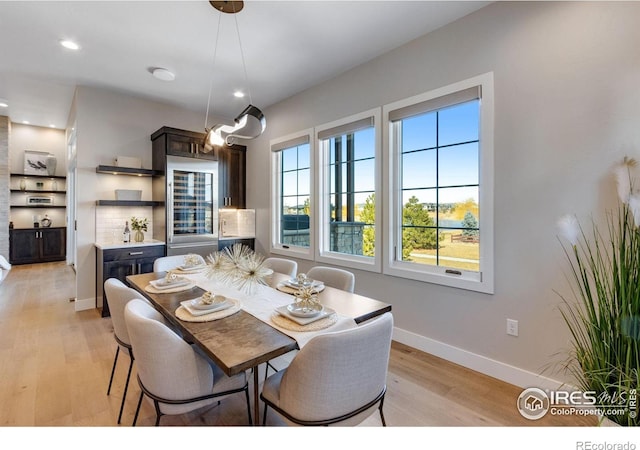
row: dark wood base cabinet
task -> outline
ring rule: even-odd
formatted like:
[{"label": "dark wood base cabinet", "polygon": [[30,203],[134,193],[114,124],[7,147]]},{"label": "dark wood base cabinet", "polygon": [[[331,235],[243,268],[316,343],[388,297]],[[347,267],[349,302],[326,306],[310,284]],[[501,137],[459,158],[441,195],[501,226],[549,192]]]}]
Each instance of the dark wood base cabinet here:
[{"label": "dark wood base cabinet", "polygon": [[110,278],[116,278],[126,284],[126,276],[131,275],[153,272],[153,265],[155,260],[159,257],[165,256],[165,245],[153,245],[151,246],[133,246],[124,248],[106,249],[98,248],[96,252],[96,299],[102,298],[102,305],[97,304],[96,307],[102,308],[101,317],[110,317],[108,300],[104,291],[104,282]]},{"label": "dark wood base cabinet", "polygon": [[232,247],[234,244],[239,243],[243,244],[253,250],[255,249],[255,238],[245,238],[243,239],[220,239],[218,242],[218,250],[220,251],[228,247]]},{"label": "dark wood base cabinet", "polygon": [[53,227],[47,228],[11,229],[9,234],[10,246],[10,264],[25,264],[58,261],[66,260],[66,227]]}]

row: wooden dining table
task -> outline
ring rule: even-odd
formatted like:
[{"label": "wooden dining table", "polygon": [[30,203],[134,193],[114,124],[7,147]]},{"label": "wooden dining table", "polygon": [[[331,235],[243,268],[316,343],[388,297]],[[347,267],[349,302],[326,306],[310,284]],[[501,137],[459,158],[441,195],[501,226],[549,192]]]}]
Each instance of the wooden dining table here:
[{"label": "wooden dining table", "polygon": [[[165,277],[165,271],[135,275],[131,275],[126,278],[130,286],[144,296],[182,336],[188,342],[196,345],[229,376],[231,376],[253,368],[254,424],[259,425],[259,389],[258,366],[286,353],[300,349],[296,340],[264,321],[241,309],[236,313],[221,319],[205,322],[192,322],[180,320],[175,314],[181,302],[201,296],[206,291],[197,286],[185,291],[169,293],[150,293],[145,290],[150,281]],[[352,319],[358,324],[390,311],[390,304],[367,297],[326,286],[324,290],[318,294],[318,299],[324,306],[335,310],[338,314]],[[287,275],[274,272],[269,281],[270,289],[275,289],[278,283],[289,279]]]}]

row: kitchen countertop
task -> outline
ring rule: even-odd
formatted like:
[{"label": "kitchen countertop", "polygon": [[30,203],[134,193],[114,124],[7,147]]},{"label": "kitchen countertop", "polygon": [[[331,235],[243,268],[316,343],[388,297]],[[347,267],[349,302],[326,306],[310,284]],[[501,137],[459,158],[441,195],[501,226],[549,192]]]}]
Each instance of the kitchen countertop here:
[{"label": "kitchen countertop", "polygon": [[221,236],[220,235],[219,240],[227,240],[246,239],[255,239],[255,236]]},{"label": "kitchen countertop", "polygon": [[131,242],[127,243],[121,242],[98,242],[94,243],[95,247],[102,250],[111,249],[128,248],[132,247],[151,246],[165,245],[164,241],[151,239],[140,242]]}]

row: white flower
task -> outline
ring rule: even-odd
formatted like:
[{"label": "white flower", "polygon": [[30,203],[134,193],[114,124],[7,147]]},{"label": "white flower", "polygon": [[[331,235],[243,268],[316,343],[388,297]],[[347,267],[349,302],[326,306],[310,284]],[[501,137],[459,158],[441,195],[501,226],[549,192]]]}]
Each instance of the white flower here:
[{"label": "white flower", "polygon": [[634,223],[636,227],[640,227],[640,194],[636,193],[629,196],[628,205],[634,219]]},{"label": "white flower", "polygon": [[577,244],[580,233],[580,227],[577,220],[575,216],[569,214],[564,216],[559,219],[557,225],[561,236],[571,243],[573,247]]},{"label": "white flower", "polygon": [[614,169],[614,174],[616,179],[618,195],[621,201],[626,204],[629,200],[630,195],[632,192],[631,170],[637,166],[637,163],[635,159],[625,157],[622,163],[618,164]]}]

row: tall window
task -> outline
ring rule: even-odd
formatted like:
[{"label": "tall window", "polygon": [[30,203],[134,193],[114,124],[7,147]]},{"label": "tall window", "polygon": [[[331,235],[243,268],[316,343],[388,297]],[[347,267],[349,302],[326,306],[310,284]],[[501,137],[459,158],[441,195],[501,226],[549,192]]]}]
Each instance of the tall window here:
[{"label": "tall window", "polygon": [[295,256],[312,258],[313,252],[312,213],[312,167],[311,148],[309,134],[303,134],[271,142],[272,158],[273,185],[272,226],[272,240],[271,251],[277,253],[295,254]]},{"label": "tall window", "polygon": [[391,105],[385,109],[389,123],[392,190],[391,203],[393,247],[388,266],[388,273],[487,292],[492,291],[492,195],[491,102],[488,98],[492,89],[489,75]]},{"label": "tall window", "polygon": [[380,265],[376,257],[377,225],[379,221],[379,212],[376,208],[376,191],[379,185],[377,161],[380,147],[379,132],[375,125],[380,121],[380,110],[376,109],[318,127],[317,132],[320,163],[319,196],[319,238],[318,260],[371,270],[378,269]]}]

